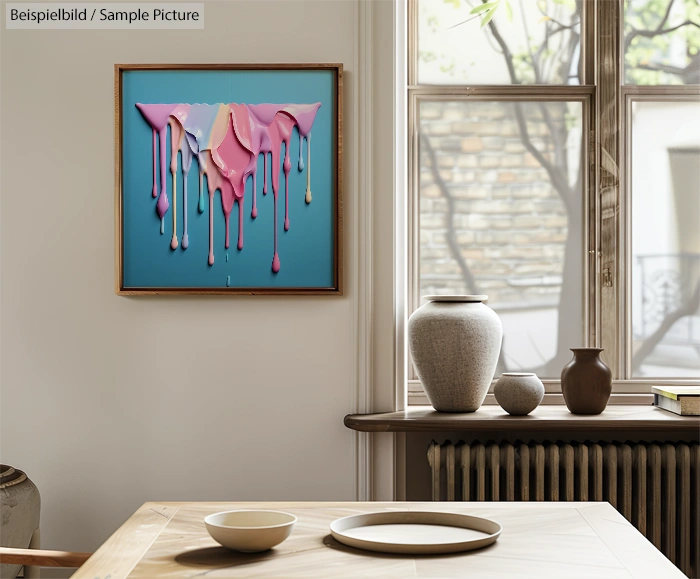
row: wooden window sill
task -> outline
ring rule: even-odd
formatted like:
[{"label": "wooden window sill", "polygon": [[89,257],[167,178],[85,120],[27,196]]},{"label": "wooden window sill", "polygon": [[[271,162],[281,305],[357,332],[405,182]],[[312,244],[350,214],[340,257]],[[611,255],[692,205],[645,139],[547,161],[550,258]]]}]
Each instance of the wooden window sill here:
[{"label": "wooden window sill", "polygon": [[484,406],[474,413],[439,413],[429,406],[414,406],[404,411],[372,414],[353,414],[345,416],[344,425],[350,429],[363,432],[467,432],[471,435],[500,435],[505,436],[516,433],[578,434],[594,437],[601,432],[633,437],[645,434],[644,438],[662,440],[664,436],[691,441],[700,440],[700,416],[680,416],[649,405],[609,405],[602,414],[593,416],[571,414],[564,405],[541,405],[528,416],[510,416],[498,406]]}]

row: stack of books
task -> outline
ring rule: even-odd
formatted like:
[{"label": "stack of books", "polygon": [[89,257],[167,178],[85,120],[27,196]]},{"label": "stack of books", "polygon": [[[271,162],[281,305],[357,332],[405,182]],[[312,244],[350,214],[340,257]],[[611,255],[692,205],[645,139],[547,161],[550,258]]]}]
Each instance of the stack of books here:
[{"label": "stack of books", "polygon": [[700,415],[700,387],[694,386],[655,386],[651,388],[654,395],[654,405],[665,410],[681,415],[689,415],[696,416]]}]

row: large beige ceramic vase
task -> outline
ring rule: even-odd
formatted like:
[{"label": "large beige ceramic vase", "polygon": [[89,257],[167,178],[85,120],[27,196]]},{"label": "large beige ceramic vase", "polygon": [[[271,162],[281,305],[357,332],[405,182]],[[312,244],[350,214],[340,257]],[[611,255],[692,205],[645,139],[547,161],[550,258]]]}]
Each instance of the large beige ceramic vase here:
[{"label": "large beige ceramic vase", "polygon": [[429,301],[413,313],[408,322],[408,339],[411,355],[416,371],[431,404],[436,410],[446,412],[472,412],[477,410],[484,401],[495,372],[502,340],[502,324],[494,311],[483,303],[488,299],[486,295],[462,295],[458,296],[424,296]]},{"label": "large beige ceramic vase", "polygon": [[[38,535],[34,534],[39,529],[40,509],[40,496],[37,488],[24,472],[7,465],[0,464],[0,511],[1,515],[0,536],[0,546],[4,547],[23,548],[29,547],[33,539],[36,541]],[[16,577],[21,566],[16,564],[1,564],[0,569],[0,578],[7,578]],[[34,547],[39,547],[35,542]],[[25,572],[25,577],[29,576]]]}]

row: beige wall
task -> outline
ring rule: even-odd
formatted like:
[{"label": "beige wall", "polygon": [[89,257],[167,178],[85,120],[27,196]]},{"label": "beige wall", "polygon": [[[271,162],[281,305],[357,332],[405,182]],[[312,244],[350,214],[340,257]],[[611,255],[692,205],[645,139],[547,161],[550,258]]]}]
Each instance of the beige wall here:
[{"label": "beige wall", "polygon": [[[1,460],[27,471],[42,493],[43,546],[79,550],[93,550],[145,500],[353,499],[355,470],[353,436],[341,420],[355,405],[353,273],[356,240],[353,207],[354,94],[355,6],[351,1],[288,1],[206,2],[204,31],[6,31],[2,22],[1,57],[2,172],[0,181],[1,345]],[[113,63],[148,62],[341,62],[345,64],[346,294],[343,298],[124,298],[113,293]]]}]

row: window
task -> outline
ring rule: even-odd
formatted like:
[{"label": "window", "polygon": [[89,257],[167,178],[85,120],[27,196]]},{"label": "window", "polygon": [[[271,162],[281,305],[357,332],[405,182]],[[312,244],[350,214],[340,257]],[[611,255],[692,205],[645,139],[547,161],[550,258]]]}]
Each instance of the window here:
[{"label": "window", "polygon": [[[691,0],[409,0],[409,36],[409,309],[420,307],[422,294],[484,293],[504,324],[504,339],[497,371],[536,371],[556,402],[561,370],[571,357],[569,348],[584,345],[604,347],[603,358],[613,371],[616,394],[649,393],[651,383],[698,383],[700,369],[700,4]],[[409,402],[425,402],[413,374],[409,374]]]}]

